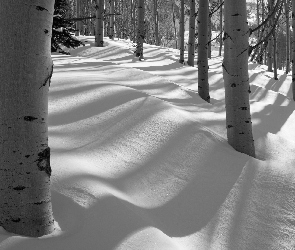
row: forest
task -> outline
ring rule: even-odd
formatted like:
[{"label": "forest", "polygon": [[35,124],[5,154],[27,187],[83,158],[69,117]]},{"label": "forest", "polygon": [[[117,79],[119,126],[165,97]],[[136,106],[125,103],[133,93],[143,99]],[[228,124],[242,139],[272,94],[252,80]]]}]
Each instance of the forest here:
[{"label": "forest", "polygon": [[295,133],[293,128],[295,121],[295,1],[287,0],[13,0],[0,0],[0,153],[0,250],[42,249],[47,250],[95,250],[196,250],[244,250],[295,249]]}]

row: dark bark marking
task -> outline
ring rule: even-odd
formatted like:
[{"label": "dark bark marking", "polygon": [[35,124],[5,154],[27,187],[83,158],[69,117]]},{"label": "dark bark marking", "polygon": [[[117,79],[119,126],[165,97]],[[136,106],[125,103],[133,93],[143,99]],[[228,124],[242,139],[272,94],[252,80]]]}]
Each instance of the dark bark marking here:
[{"label": "dark bark marking", "polygon": [[36,160],[38,161],[37,165],[39,170],[41,171],[45,171],[45,172],[50,178],[52,171],[50,165],[50,149],[48,146],[47,148],[42,151],[43,152],[38,153],[39,158]]},{"label": "dark bark marking", "polygon": [[26,158],[29,158],[31,156],[29,155],[25,155]]},{"label": "dark bark marking", "polygon": [[237,13],[235,14],[231,15],[233,16],[239,16],[241,14]]},{"label": "dark bark marking", "polygon": [[31,116],[24,116],[24,120],[27,121],[32,121],[38,119],[38,118]]},{"label": "dark bark marking", "polygon": [[43,10],[49,11],[45,8],[40,6],[36,6],[36,10],[41,11],[45,11]]},{"label": "dark bark marking", "polygon": [[50,87],[50,83],[53,72],[53,63],[51,66],[51,70],[47,77],[45,79],[43,83],[39,89],[42,87],[46,86],[47,81],[49,80],[49,85]]},{"label": "dark bark marking", "polygon": [[239,109],[243,110],[247,110],[247,107],[242,107]]},{"label": "dark bark marking", "polygon": [[46,35],[49,31],[46,29],[44,29],[44,32]]},{"label": "dark bark marking", "polygon": [[21,219],[19,218],[13,219],[15,218],[11,218],[11,221],[16,222],[20,222]]},{"label": "dark bark marking", "polygon": [[228,125],[227,128],[232,128],[233,126],[232,125]]},{"label": "dark bark marking", "polygon": [[23,190],[27,187],[23,186],[16,186],[16,187],[12,189],[16,190]]},{"label": "dark bark marking", "polygon": [[236,84],[234,83],[230,85],[232,86],[230,87],[236,87]]}]

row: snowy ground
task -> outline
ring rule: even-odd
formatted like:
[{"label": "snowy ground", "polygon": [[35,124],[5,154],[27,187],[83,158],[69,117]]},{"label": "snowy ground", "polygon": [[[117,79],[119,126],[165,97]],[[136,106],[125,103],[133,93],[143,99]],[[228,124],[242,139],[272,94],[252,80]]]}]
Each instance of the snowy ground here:
[{"label": "snowy ground", "polygon": [[135,58],[127,41],[111,41],[105,38],[106,46],[102,48],[92,47],[94,39],[87,37],[91,45],[75,49],[70,56],[56,54],[52,55],[55,66],[49,93],[49,144],[51,148],[52,184],[52,200],[54,216],[60,228],[55,234],[36,239],[0,232],[0,249],[29,250],[35,249],[50,250],[206,250],[250,250],[295,249],[295,129],[295,105],[291,97],[291,76],[279,71],[279,80],[275,81],[264,66],[249,64],[249,71],[251,87],[251,109],[257,159],[236,152],[226,142],[224,94],[221,64],[222,58],[214,54],[210,62],[210,83],[211,105],[197,96],[197,69],[177,63],[179,51],[145,44],[144,51],[145,61],[140,62]]}]

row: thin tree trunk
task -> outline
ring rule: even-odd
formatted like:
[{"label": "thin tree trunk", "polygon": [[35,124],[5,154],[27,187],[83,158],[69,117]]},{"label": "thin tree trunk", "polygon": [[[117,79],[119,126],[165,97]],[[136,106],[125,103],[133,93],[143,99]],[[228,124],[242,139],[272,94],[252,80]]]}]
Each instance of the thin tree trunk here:
[{"label": "thin tree trunk", "polygon": [[173,0],[172,5],[172,15],[173,23],[174,35],[175,45],[175,49],[176,49],[178,48],[177,43],[177,32],[175,18],[174,1]]},{"label": "thin tree trunk", "polygon": [[285,0],[285,8],[286,26],[286,69],[285,71],[287,75],[290,71],[290,23],[289,12],[290,2],[289,0]]},{"label": "thin tree trunk", "polygon": [[[212,46],[211,48],[212,44],[211,42],[212,34],[212,25],[211,16],[209,14],[209,10],[208,12],[208,17],[207,15],[208,21],[208,32],[207,30],[208,38],[207,42],[208,44],[208,49],[207,51],[208,55],[207,55],[210,60],[212,56]],[[212,2],[212,0],[209,0],[209,7],[207,8],[211,8]]]},{"label": "thin tree trunk", "polygon": [[292,27],[293,31],[292,42],[292,85],[293,99],[295,102],[295,1],[293,0],[292,3]]},{"label": "thin tree trunk", "polygon": [[50,188],[51,169],[50,164],[50,149],[48,145],[48,92],[53,69],[53,65],[50,52],[50,46],[52,30],[52,14],[54,10],[54,1],[20,0],[0,0],[0,7],[0,63],[1,67],[0,74],[1,83],[0,88],[0,185],[0,225],[9,232],[32,237],[38,237],[54,232],[54,221],[52,211]]},{"label": "thin tree trunk", "polygon": [[208,102],[210,102],[209,88],[208,79],[208,35],[209,7],[208,0],[199,0],[198,23],[198,78],[198,90],[199,96],[203,99]]},{"label": "thin tree trunk", "polygon": [[109,0],[110,6],[110,15],[111,13],[110,18],[109,33],[109,38],[113,40],[114,40],[114,14],[113,16],[114,12],[114,1],[116,0]]},{"label": "thin tree trunk", "polygon": [[188,65],[193,66],[194,66],[195,48],[195,0],[190,0],[190,14],[189,27],[189,31],[188,48],[188,62],[187,60]]},{"label": "thin tree trunk", "polygon": [[159,25],[158,22],[158,0],[154,0],[153,2],[154,18],[155,34],[155,42],[158,47],[160,44],[159,38],[158,25]]},{"label": "thin tree trunk", "polygon": [[[268,45],[267,62],[268,66],[268,70],[269,72],[273,72],[273,36],[270,36],[269,38]],[[272,11],[273,6],[273,2],[272,0],[268,0],[268,10],[270,14]],[[270,22],[271,24],[269,28],[270,31],[272,28],[273,22],[273,18],[271,18]]]},{"label": "thin tree trunk", "polygon": [[[76,0],[76,17],[79,18],[80,16],[80,0]],[[79,36],[80,32],[80,21],[77,21],[76,23],[76,27],[75,36]]]},{"label": "thin tree trunk", "polygon": [[249,28],[247,23],[246,0],[225,0],[225,17],[224,50],[223,73],[225,88],[226,120],[227,136],[229,144],[235,149],[240,152],[255,157],[255,151],[252,130],[249,99],[249,95],[250,89],[249,85],[248,64],[248,50],[249,46],[248,42]]},{"label": "thin tree trunk", "polygon": [[276,32],[274,29],[273,36],[273,46],[274,44],[273,49],[273,63],[274,79],[277,80],[278,80],[277,67],[277,45]]},{"label": "thin tree trunk", "polygon": [[95,46],[98,47],[103,47],[103,20],[104,4],[104,0],[96,0],[96,7],[95,5],[96,11],[96,23]]},{"label": "thin tree trunk", "polygon": [[[223,7],[222,5],[220,8],[219,16],[220,32],[223,33],[223,15],[222,11]],[[219,41],[219,56],[221,56],[222,52],[223,41],[223,37],[221,34]],[[221,1],[219,3],[221,4],[223,0],[219,0]]]},{"label": "thin tree trunk", "polygon": [[137,37],[138,37],[137,41],[137,45],[136,56],[140,58],[138,59],[141,60],[143,59],[143,51],[144,33],[144,0],[138,0],[138,32]]},{"label": "thin tree trunk", "polygon": [[179,25],[180,27],[179,31],[180,35],[179,33],[180,39],[180,56],[179,63],[184,63],[184,0],[181,0],[180,17],[180,23]]}]

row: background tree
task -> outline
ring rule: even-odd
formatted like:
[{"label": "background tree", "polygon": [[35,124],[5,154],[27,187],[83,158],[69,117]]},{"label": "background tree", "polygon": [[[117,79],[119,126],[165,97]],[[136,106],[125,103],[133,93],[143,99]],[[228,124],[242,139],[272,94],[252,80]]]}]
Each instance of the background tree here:
[{"label": "background tree", "polygon": [[109,0],[110,11],[110,15],[109,20],[110,18],[109,25],[109,38],[113,40],[114,38],[114,4],[115,0]]},{"label": "background tree", "polygon": [[50,164],[50,149],[48,145],[48,129],[47,125],[48,111],[48,91],[53,69],[53,65],[50,52],[51,35],[54,4],[54,0],[1,0],[0,5],[0,63],[1,67],[0,74],[1,83],[0,88],[0,194],[0,225],[9,232],[28,236],[37,237],[54,232],[54,221],[52,213],[50,186],[51,169]]},{"label": "background tree", "polygon": [[180,17],[179,25],[180,27],[179,31],[180,43],[180,56],[179,63],[184,63],[184,0],[181,0],[181,5],[180,12],[181,10]]},{"label": "background tree", "polygon": [[75,48],[80,46],[85,44],[73,37],[72,36],[70,32],[75,32],[75,29],[72,27],[74,23],[66,18],[67,14],[70,10],[70,6],[67,0],[56,0],[54,6],[54,12],[52,29],[51,46],[51,52],[58,52],[66,54],[70,54],[70,53],[63,50],[61,46],[64,46],[68,48]]},{"label": "background tree", "polygon": [[198,62],[197,60],[198,67],[198,90],[199,96],[203,99],[208,102],[210,102],[209,88],[208,77],[208,42],[208,32],[209,10],[209,5],[208,0],[199,0],[198,23]]},{"label": "background tree", "polygon": [[144,30],[144,3],[145,5],[144,0],[138,0],[138,26],[137,43],[136,56],[140,58],[138,59],[141,60],[143,59],[143,49],[144,35],[145,37]]},{"label": "background tree", "polygon": [[104,33],[103,31],[104,25],[103,27],[104,17],[104,0],[96,0],[96,7],[95,5],[96,11],[96,24],[95,41],[95,46],[99,47],[103,47],[103,37]]},{"label": "background tree", "polygon": [[250,112],[249,97],[250,88],[249,86],[248,63],[248,45],[249,28],[247,24],[246,0],[226,0],[224,8],[225,14],[224,37],[224,48],[223,75],[225,87],[226,120],[227,136],[229,144],[238,151],[249,155],[255,158],[255,153],[254,142],[252,132],[252,125]]},{"label": "background tree", "polygon": [[292,3],[292,27],[293,31],[292,38],[292,87],[293,99],[295,102],[295,1],[293,0]]},{"label": "background tree", "polygon": [[189,26],[189,30],[188,49],[188,62],[187,60],[188,65],[193,66],[194,66],[195,48],[195,19],[196,15],[195,10],[195,0],[190,0],[190,13]]}]

